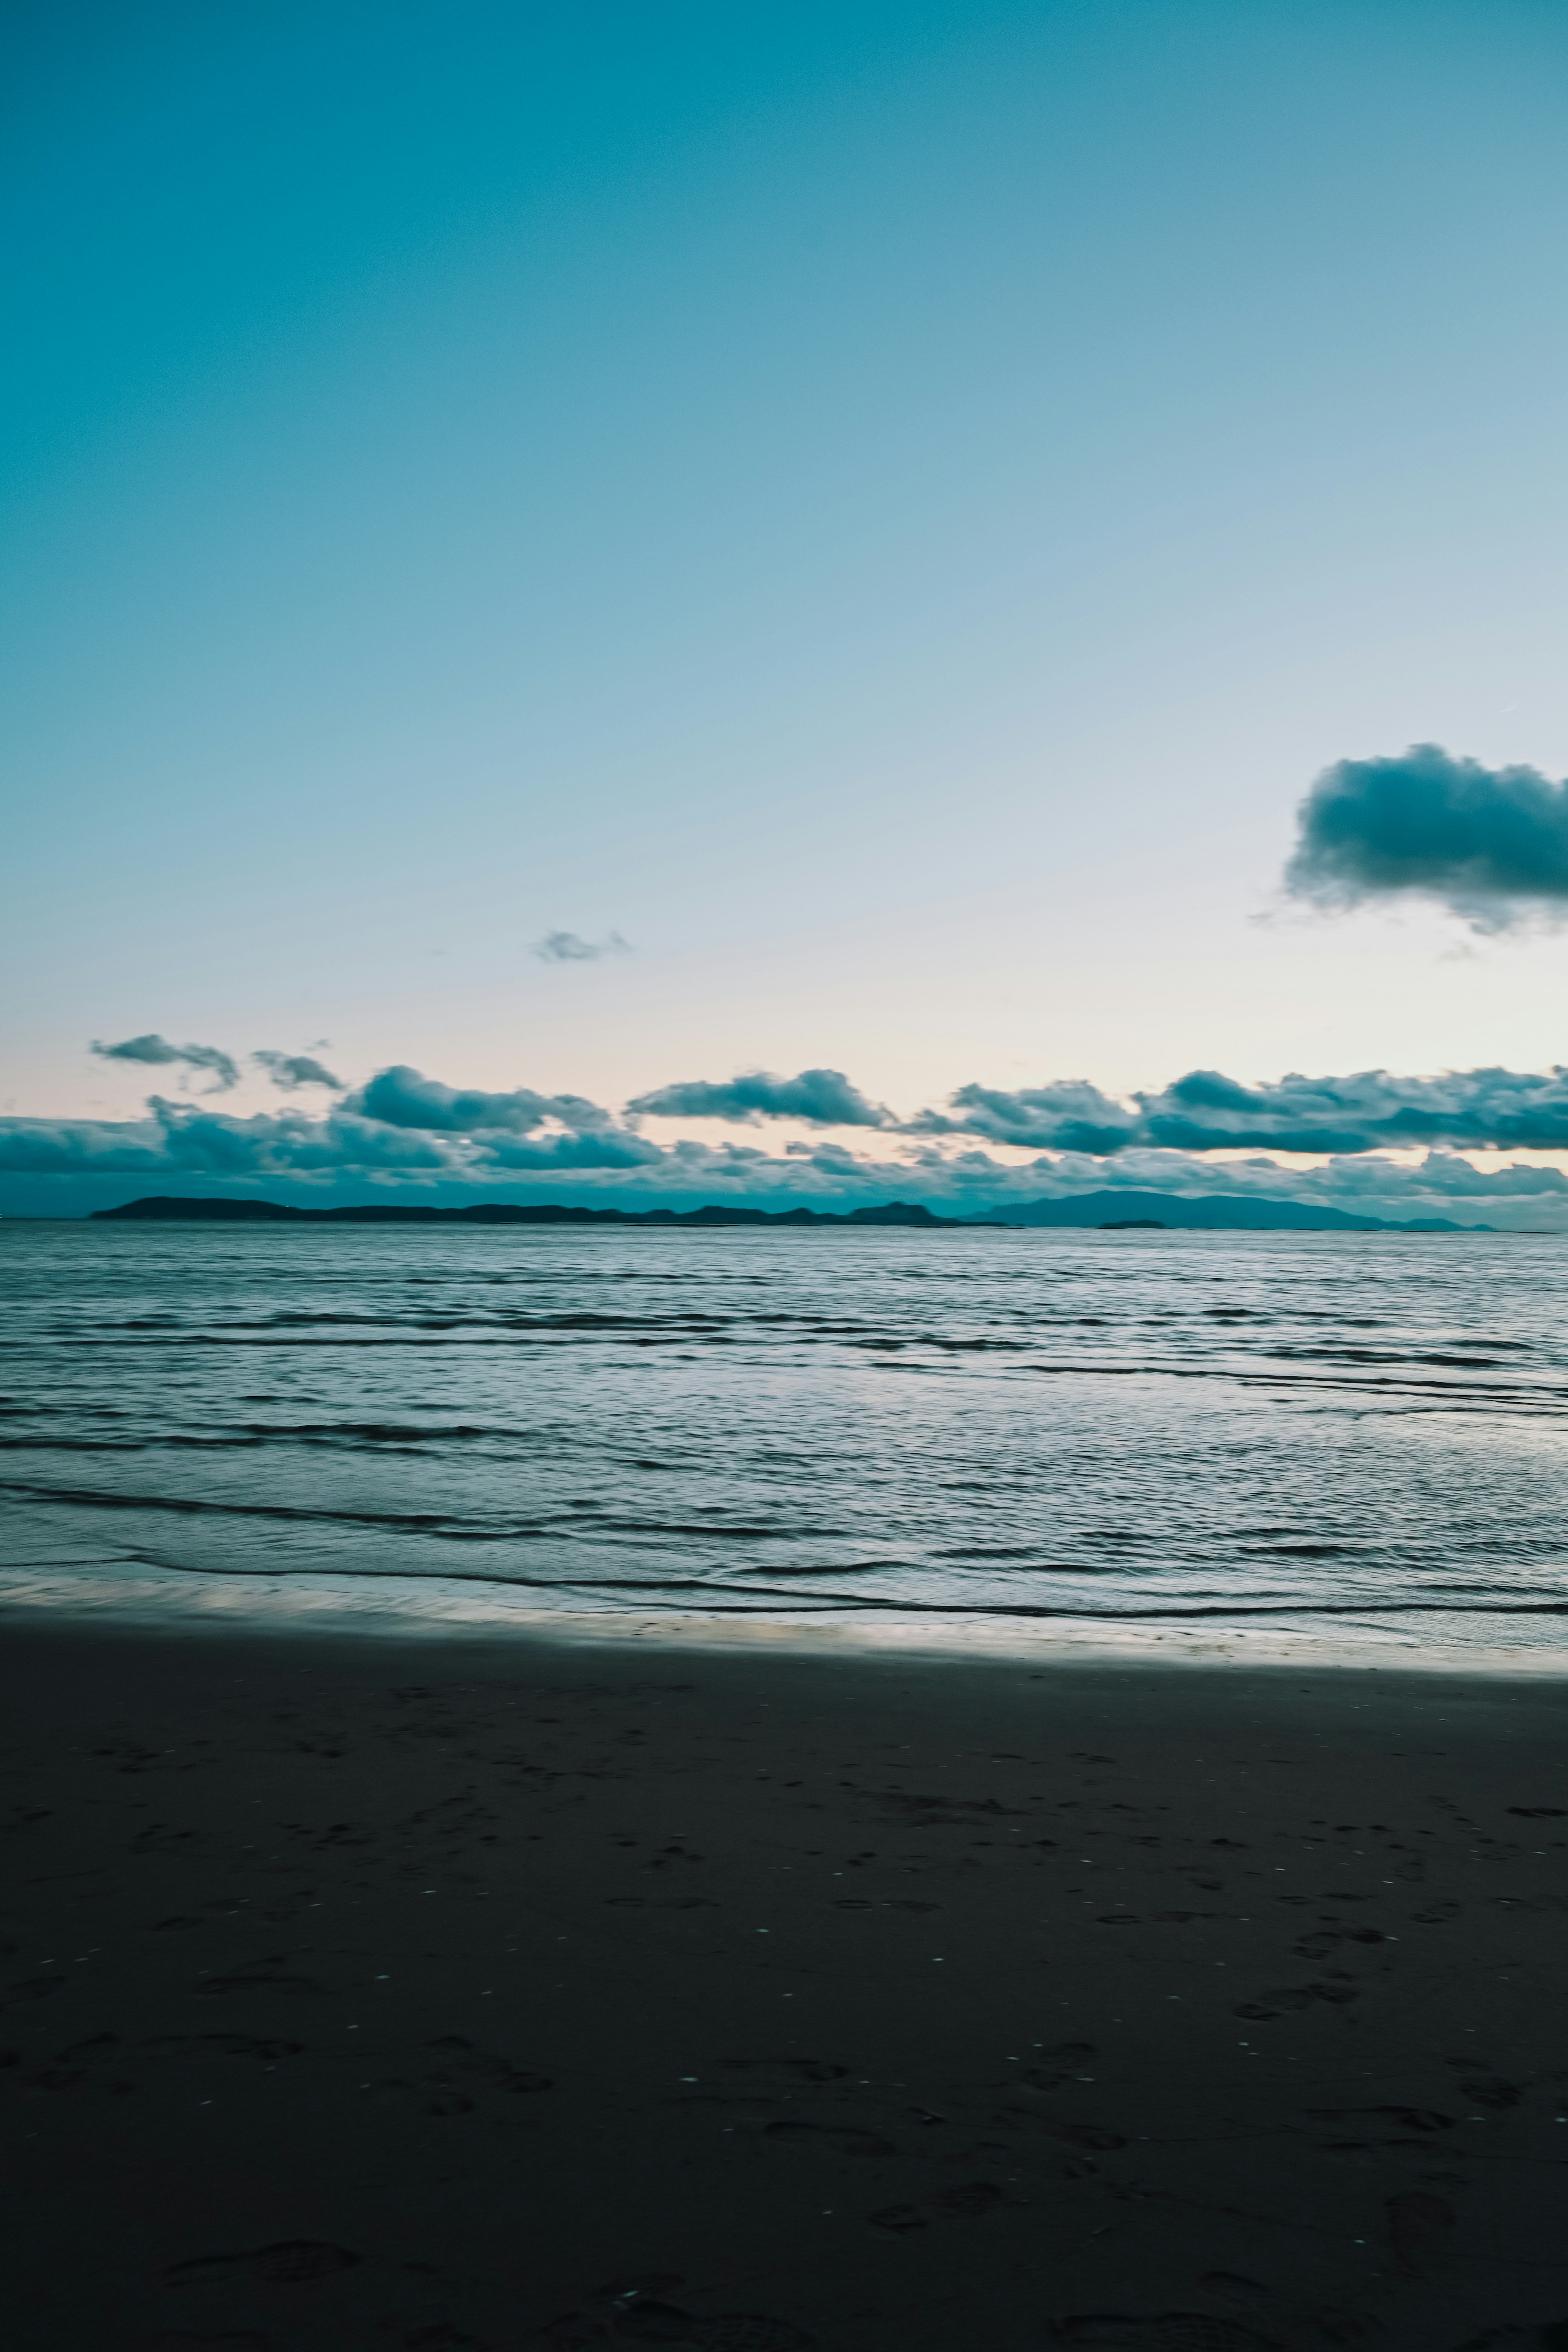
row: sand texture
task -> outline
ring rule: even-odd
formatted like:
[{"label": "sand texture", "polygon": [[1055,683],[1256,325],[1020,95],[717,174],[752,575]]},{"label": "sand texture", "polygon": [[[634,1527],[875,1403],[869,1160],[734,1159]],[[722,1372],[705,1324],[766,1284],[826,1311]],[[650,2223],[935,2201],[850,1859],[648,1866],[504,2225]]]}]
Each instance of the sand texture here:
[{"label": "sand texture", "polygon": [[3,2072],[9,2214],[5,2351],[529,2352],[651,2341],[739,2352],[1022,2352],[1057,2343],[1174,2351],[1561,2352],[1568,2343],[1568,1796],[1561,1685],[1411,1675],[825,1659],[557,1644],[9,1633],[0,1664],[6,1754]]}]

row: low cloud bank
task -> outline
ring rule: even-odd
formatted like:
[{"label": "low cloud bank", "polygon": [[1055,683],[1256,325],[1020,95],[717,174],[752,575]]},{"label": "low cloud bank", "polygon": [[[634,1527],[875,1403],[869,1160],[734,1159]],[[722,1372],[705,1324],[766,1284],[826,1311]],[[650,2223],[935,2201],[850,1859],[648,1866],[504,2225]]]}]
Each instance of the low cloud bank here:
[{"label": "low cloud bank", "polygon": [[[0,1119],[0,1176],[55,1185],[67,1213],[75,1179],[115,1180],[125,1196],[191,1180],[258,1187],[282,1181],[332,1198],[340,1188],[417,1187],[447,1200],[503,1186],[513,1193],[695,1205],[701,1198],[831,1207],[913,1198],[950,1213],[979,1215],[1100,1188],[1259,1194],[1396,1219],[1454,1215],[1465,1222],[1568,1225],[1568,1179],[1554,1166],[1479,1171],[1462,1153],[1482,1148],[1568,1151],[1568,1068],[1525,1074],[1495,1068],[1409,1078],[1381,1071],[1247,1086],[1215,1071],[1193,1071],[1165,1088],[1120,1100],[1080,1080],[1013,1091],[967,1085],[943,1106],[900,1124],[837,1072],[814,1069],[787,1079],[754,1073],[721,1085],[692,1081],[637,1097],[628,1115],[724,1118],[753,1128],[771,1118],[877,1131],[856,1148],[825,1132],[776,1146],[736,1140],[651,1139],[609,1109],[574,1095],[458,1088],[399,1064],[314,1116],[292,1105],[243,1118],[204,1104],[153,1096],[136,1121]],[[1303,1171],[1268,1155],[1320,1155],[1325,1164]],[[288,1083],[335,1087],[329,1072],[305,1080],[289,1067]],[[255,1056],[266,1068],[309,1056]],[[1424,1147],[1415,1165],[1385,1155]],[[1215,1150],[1247,1154],[1215,1164]]]},{"label": "low cloud bank", "polygon": [[1341,761],[1320,776],[1299,810],[1299,841],[1283,877],[1287,894],[1326,908],[1348,908],[1372,900],[1417,895],[1436,899],[1481,931],[1501,931],[1532,913],[1561,920],[1568,897],[1568,782],[1555,783],[1527,765],[1493,769],[1424,743],[1397,757]]},{"label": "low cloud bank", "polygon": [[525,1087],[501,1092],[452,1088],[405,1065],[383,1070],[342,1107],[346,1113],[402,1130],[448,1137],[462,1147],[451,1163],[463,1171],[506,1171],[620,1170],[651,1164],[662,1157],[658,1148],[616,1122],[610,1112],[584,1098],[568,1095],[543,1096]]},{"label": "low cloud bank", "polygon": [[212,1075],[216,1083],[209,1092],[227,1091],[238,1084],[241,1073],[234,1058],[217,1048],[193,1043],[179,1047],[153,1032],[107,1045],[95,1040],[89,1050],[100,1058],[153,1066],[182,1066]]},{"label": "low cloud bank", "polygon": [[1025,1148],[1113,1157],[1140,1147],[1196,1153],[1248,1147],[1303,1153],[1352,1154],[1416,1145],[1552,1150],[1568,1149],[1568,1068],[1540,1074],[1489,1068],[1428,1077],[1400,1077],[1380,1070],[1323,1079],[1295,1076],[1251,1087],[1213,1071],[1193,1071],[1159,1092],[1135,1094],[1126,1105],[1081,1081],[1010,1091],[971,1086],[958,1089],[942,1111],[924,1112],[907,1124],[905,1132],[970,1136]]},{"label": "low cloud bank", "polygon": [[626,1108],[630,1113],[648,1116],[712,1118],[752,1125],[772,1118],[830,1126],[888,1128],[895,1125],[891,1114],[865,1097],[841,1071],[813,1067],[790,1079],[753,1070],[725,1082],[689,1081],[675,1083],[633,1099]]}]

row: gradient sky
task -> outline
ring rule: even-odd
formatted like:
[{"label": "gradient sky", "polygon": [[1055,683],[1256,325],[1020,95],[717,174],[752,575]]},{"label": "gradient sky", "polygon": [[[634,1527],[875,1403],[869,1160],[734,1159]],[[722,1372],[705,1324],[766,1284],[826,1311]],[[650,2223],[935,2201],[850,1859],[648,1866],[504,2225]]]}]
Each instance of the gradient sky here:
[{"label": "gradient sky", "polygon": [[[1568,940],[1547,929],[1483,939],[1431,908],[1319,915],[1278,901],[1300,797],[1327,765],[1434,740],[1478,760],[1568,773],[1563,383],[1568,380],[1568,16],[1558,0],[1122,0],[489,5],[479,0],[81,5],[15,7],[6,23],[3,666],[9,814],[1,908],[7,1109],[27,1117],[134,1117],[149,1074],[88,1055],[88,1040],[153,1031],[243,1051],[312,1047],[352,1079],[405,1062],[458,1085],[626,1097],[675,1081],[828,1065],[906,1113],[964,1083],[1158,1087],[1195,1065],[1236,1074],[1543,1066],[1561,1059]],[[542,961],[534,943],[555,929],[631,943],[597,960]]]}]

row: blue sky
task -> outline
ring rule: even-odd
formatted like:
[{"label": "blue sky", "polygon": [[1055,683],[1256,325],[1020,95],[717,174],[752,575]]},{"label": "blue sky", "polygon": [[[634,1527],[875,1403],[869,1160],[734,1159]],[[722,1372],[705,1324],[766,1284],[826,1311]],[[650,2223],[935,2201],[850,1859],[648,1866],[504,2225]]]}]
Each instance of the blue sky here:
[{"label": "blue sky", "polygon": [[[453,1088],[619,1105],[746,1071],[838,1073],[904,1124],[965,1087],[1017,1093],[1079,1080],[1120,1099],[1211,1069],[1250,1086],[1296,1073],[1540,1071],[1559,1060],[1568,950],[1544,899],[1484,920],[1457,887],[1279,893],[1303,796],[1324,770],[1437,744],[1454,760],[1568,774],[1564,435],[1567,20],[1557,5],[1211,0],[1018,5],[254,5],[20,8],[8,18],[4,176],[13,363],[5,388],[3,674],[11,851],[0,886],[7,1116],[17,1121],[136,1122],[151,1084],[203,1086],[194,1068],[92,1056],[88,1044],[153,1035],[226,1052],[242,1075],[211,1117],[278,1114],[275,1074],[251,1053],[313,1054],[351,1087],[405,1065]],[[626,1131],[752,1150],[753,1127],[655,1116]],[[540,955],[552,933],[607,951]]]}]

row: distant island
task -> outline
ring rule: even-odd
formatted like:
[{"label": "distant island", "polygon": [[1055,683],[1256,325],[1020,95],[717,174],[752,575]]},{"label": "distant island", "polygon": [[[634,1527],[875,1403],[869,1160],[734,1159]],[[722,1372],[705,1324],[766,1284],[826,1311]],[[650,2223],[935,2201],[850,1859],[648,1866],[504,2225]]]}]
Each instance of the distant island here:
[{"label": "distant island", "polygon": [[1300,1230],[1435,1233],[1491,1232],[1488,1225],[1463,1226],[1443,1218],[1390,1221],[1314,1204],[1247,1194],[1186,1195],[1108,1187],[1087,1194],[1025,1202],[994,1213],[998,1222],[1016,1226],[1124,1228],[1155,1225],[1193,1230]]},{"label": "distant island", "polygon": [[1297,1202],[1225,1194],[1189,1196],[1107,1188],[1083,1195],[1025,1202],[980,1219],[941,1216],[922,1205],[896,1202],[837,1213],[801,1207],[777,1212],[733,1204],[711,1204],[687,1211],[484,1202],[458,1207],[437,1207],[412,1202],[366,1203],[316,1209],[250,1197],[154,1195],[89,1213],[95,1220],[234,1223],[432,1223],[563,1225],[746,1226],[773,1228],[901,1227],[948,1232],[1023,1228],[1073,1228],[1116,1232],[1139,1230],[1333,1231],[1431,1233],[1492,1232],[1489,1225],[1461,1226],[1441,1217],[1396,1223]]},{"label": "distant island", "polygon": [[998,1222],[941,1217],[921,1205],[895,1202],[837,1213],[799,1208],[777,1213],[726,1203],[704,1206],[692,1211],[598,1209],[577,1205],[483,1202],[458,1207],[372,1203],[310,1209],[258,1199],[204,1196],[192,1198],[158,1195],[90,1213],[95,1219],[247,1223],[461,1223],[470,1224],[596,1224],[826,1226],[910,1226],[924,1229],[973,1230]]}]

